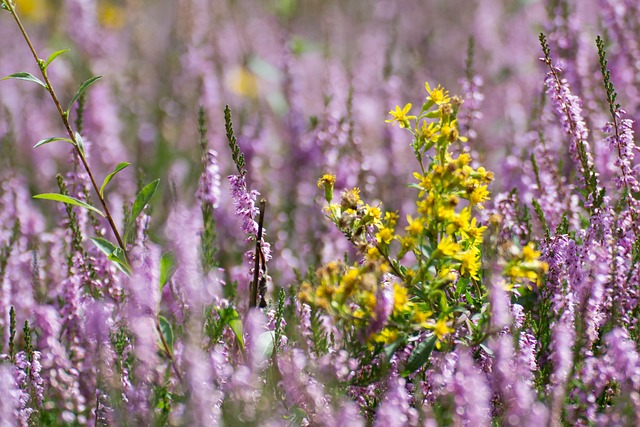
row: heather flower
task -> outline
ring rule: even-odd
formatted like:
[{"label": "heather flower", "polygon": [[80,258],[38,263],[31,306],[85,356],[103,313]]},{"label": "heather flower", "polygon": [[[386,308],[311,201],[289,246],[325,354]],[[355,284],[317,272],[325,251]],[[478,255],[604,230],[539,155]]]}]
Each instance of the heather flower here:
[{"label": "heather flower", "polygon": [[410,397],[407,391],[405,379],[393,374],[389,380],[387,392],[376,414],[374,425],[376,427],[388,426],[391,427],[401,427],[405,426],[416,425],[417,411],[410,406]]},{"label": "heather flower", "polygon": [[[249,241],[256,238],[258,231],[258,224],[255,220],[259,213],[259,208],[255,205],[259,194],[256,190],[248,191],[245,179],[245,175],[230,175],[228,178],[231,185],[231,193],[234,203],[235,209],[235,213],[241,222],[241,229],[247,236],[246,240]],[[261,243],[262,250],[266,261],[271,260],[271,253],[270,244],[263,240]],[[253,252],[249,251],[246,256],[252,261],[254,256]],[[263,236],[265,232],[263,229]]]},{"label": "heather flower", "polygon": [[16,383],[11,372],[11,368],[5,364],[0,364],[0,387],[3,391],[3,396],[0,400],[0,427],[11,427],[17,425],[19,420],[24,424],[24,420],[17,416],[22,415],[19,411],[20,404],[21,392],[16,386]]},{"label": "heather flower", "polygon": [[594,202],[600,187],[597,174],[594,170],[594,165],[588,141],[589,132],[583,116],[580,98],[572,94],[566,80],[560,77],[562,70],[558,67],[553,66],[548,55],[543,60],[548,64],[550,69],[545,79],[545,84],[552,103],[553,110],[569,138],[569,153],[573,161],[581,170],[580,183],[589,193],[585,206],[590,207]]},{"label": "heather flower", "polygon": [[490,420],[490,400],[491,394],[484,375],[473,365],[473,359],[468,353],[463,351],[459,357],[453,384],[454,402],[456,406],[456,413],[460,418],[463,425],[478,426],[485,426],[491,425]]}]

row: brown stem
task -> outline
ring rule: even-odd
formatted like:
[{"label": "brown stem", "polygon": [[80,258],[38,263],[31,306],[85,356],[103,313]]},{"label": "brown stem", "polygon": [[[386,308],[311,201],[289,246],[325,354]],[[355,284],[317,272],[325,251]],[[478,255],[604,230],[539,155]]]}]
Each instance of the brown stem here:
[{"label": "brown stem", "polygon": [[261,246],[263,230],[264,217],[264,213],[266,205],[266,201],[264,198],[260,200],[260,210],[258,224],[258,233],[256,237],[256,248],[254,270],[254,277],[250,287],[250,300],[249,307],[252,308],[257,306],[258,294],[258,287],[260,271],[260,263],[262,251]]},{"label": "brown stem", "polygon": [[104,210],[106,218],[114,234],[119,246],[124,252],[126,258],[128,259],[126,247],[120,235],[104,198],[100,192],[99,187],[89,166],[85,158],[78,145],[75,134],[72,129],[68,119],[68,115],[64,112],[43,65],[43,60],[39,58],[36,50],[15,10],[10,2],[3,0],[3,2],[8,8],[19,28],[40,70],[48,91],[54,103],[63,122],[64,126],[89,177],[92,185]]}]

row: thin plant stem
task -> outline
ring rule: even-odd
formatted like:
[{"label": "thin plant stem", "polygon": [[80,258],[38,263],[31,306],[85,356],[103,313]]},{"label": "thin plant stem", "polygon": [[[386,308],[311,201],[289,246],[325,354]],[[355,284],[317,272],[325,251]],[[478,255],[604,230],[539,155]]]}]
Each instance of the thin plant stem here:
[{"label": "thin plant stem", "polygon": [[63,110],[56,93],[48,77],[46,70],[43,65],[44,61],[39,56],[27,32],[10,1],[3,0],[18,26],[22,35],[26,42],[39,68],[47,89],[55,105],[62,120],[63,124],[88,175],[95,192],[104,210],[105,216],[114,234],[118,244],[123,251],[128,262],[128,256],[125,244],[118,231],[105,199],[101,193],[98,185],[86,159],[78,145],[75,133],[72,129],[67,115]]},{"label": "thin plant stem", "polygon": [[266,204],[266,200],[261,198],[260,203],[260,211],[258,223],[258,233],[256,237],[256,249],[254,271],[254,278],[251,284],[250,291],[250,299],[249,308],[258,306],[258,287],[260,271],[260,263],[262,251],[261,246],[262,237],[263,231],[264,215]]}]

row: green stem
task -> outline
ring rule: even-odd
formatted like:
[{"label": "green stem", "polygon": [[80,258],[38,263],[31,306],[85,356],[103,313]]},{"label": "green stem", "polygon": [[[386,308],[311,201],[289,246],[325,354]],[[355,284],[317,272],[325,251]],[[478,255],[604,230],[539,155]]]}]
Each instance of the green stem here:
[{"label": "green stem", "polygon": [[86,171],[93,187],[104,210],[106,218],[117,240],[118,244],[124,252],[128,260],[126,247],[118,231],[105,199],[101,194],[97,183],[86,159],[82,153],[78,145],[75,134],[70,125],[67,114],[63,110],[55,91],[48,77],[46,70],[43,65],[43,60],[39,58],[38,54],[13,6],[9,1],[3,0],[3,4],[6,6],[13,17],[35,60],[39,67],[47,89],[57,109],[65,128]]}]

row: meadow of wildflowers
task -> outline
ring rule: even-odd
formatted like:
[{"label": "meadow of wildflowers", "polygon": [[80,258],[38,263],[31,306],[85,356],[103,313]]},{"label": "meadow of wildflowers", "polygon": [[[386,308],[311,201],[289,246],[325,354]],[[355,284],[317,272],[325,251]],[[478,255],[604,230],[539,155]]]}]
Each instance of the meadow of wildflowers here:
[{"label": "meadow of wildflowers", "polygon": [[0,101],[0,426],[493,426],[640,426],[640,170],[634,138],[640,109],[640,3],[635,0],[421,0],[344,2],[335,0],[0,0]]}]

